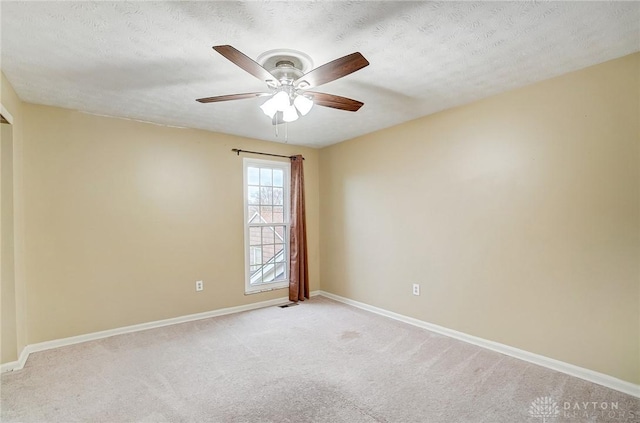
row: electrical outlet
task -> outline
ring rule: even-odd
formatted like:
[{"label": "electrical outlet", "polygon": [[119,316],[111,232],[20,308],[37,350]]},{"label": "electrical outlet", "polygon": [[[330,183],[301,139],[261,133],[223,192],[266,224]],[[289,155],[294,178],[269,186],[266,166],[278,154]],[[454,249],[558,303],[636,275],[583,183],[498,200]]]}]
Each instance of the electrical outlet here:
[{"label": "electrical outlet", "polygon": [[196,281],[196,291],[202,291],[203,289],[203,282],[201,279],[200,281]]},{"label": "electrical outlet", "polygon": [[412,291],[413,295],[419,296],[420,294],[420,285],[418,284],[413,284],[413,289]]}]

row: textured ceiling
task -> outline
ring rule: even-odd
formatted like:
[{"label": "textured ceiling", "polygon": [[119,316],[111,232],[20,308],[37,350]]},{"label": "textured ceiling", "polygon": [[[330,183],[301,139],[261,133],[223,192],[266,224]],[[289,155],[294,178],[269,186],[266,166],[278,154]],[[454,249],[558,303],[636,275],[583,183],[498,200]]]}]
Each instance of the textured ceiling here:
[{"label": "textured ceiling", "polygon": [[358,50],[370,61],[370,66],[315,90],[362,100],[366,104],[356,113],[315,106],[307,116],[288,125],[288,143],[321,147],[471,101],[625,55],[640,50],[640,2],[214,2],[1,2],[1,68],[23,101],[171,125],[191,127],[273,141],[284,142],[282,131],[277,139],[270,121],[259,109],[264,97],[205,105],[193,101],[200,97],[266,90],[265,85],[212,50],[213,45],[230,44],[254,59],[267,50],[282,48],[299,50],[311,56],[315,67]]}]

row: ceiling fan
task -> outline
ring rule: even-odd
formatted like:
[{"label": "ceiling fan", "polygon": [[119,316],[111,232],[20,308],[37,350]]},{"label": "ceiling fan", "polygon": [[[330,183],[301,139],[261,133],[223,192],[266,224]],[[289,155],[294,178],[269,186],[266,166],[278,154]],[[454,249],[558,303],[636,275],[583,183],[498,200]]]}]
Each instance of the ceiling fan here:
[{"label": "ceiling fan", "polygon": [[307,114],[314,104],[321,106],[354,112],[360,109],[362,102],[345,97],[307,90],[343,77],[370,65],[360,52],[350,54],[308,71],[312,64],[311,59],[306,54],[293,50],[273,50],[259,55],[258,63],[230,45],[213,46],[214,50],[244,70],[267,84],[270,92],[258,92],[226,95],[202,98],[195,100],[201,103],[208,103],[269,96],[270,97],[261,107],[264,113],[271,118],[274,125],[284,122],[292,122]]}]

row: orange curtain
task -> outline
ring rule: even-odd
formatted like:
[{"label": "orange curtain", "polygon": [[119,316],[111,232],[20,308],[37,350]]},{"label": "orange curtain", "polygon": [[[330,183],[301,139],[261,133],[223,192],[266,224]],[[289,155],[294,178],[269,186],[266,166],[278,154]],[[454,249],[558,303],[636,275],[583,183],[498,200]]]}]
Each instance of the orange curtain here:
[{"label": "orange curtain", "polygon": [[303,158],[301,155],[291,156],[291,196],[290,247],[289,300],[297,302],[309,297],[308,264],[307,249],[305,208],[304,183]]}]

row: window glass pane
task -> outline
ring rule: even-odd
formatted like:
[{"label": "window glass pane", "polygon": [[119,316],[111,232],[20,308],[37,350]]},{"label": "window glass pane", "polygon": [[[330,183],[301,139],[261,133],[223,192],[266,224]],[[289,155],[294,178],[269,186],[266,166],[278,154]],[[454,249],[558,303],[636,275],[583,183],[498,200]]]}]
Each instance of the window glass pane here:
[{"label": "window glass pane", "polygon": [[286,268],[285,263],[277,263],[275,266],[275,275],[274,280],[285,280],[286,278]]},{"label": "window glass pane", "polygon": [[249,256],[251,266],[261,264],[262,256],[262,248],[258,246],[251,246],[250,249],[250,258]]},{"label": "window glass pane", "polygon": [[283,207],[279,206],[275,207],[273,207],[273,223],[284,223]]},{"label": "window glass pane", "polygon": [[259,204],[260,200],[260,194],[259,187],[248,186],[248,204]]},{"label": "window glass pane", "polygon": [[259,169],[255,167],[248,167],[247,172],[247,177],[248,175],[247,181],[249,185],[259,185]]},{"label": "window glass pane", "polygon": [[260,245],[262,244],[261,237],[261,228],[259,227],[250,227],[249,230],[249,243],[251,246],[256,245]]},{"label": "window glass pane", "polygon": [[260,272],[262,267],[261,265],[253,265],[255,266],[250,266],[250,271],[251,275],[255,275],[257,273],[255,272]]},{"label": "window glass pane", "polygon": [[271,206],[261,206],[260,209],[260,214],[262,218],[264,223],[273,223],[272,208]]},{"label": "window glass pane", "polygon": [[263,245],[262,248],[262,263],[265,264],[272,262],[274,257],[274,245],[272,244],[270,245]]},{"label": "window glass pane", "polygon": [[271,205],[272,203],[272,193],[273,189],[270,187],[260,187],[260,204]]},{"label": "window glass pane", "polygon": [[274,240],[275,236],[274,234],[275,232],[275,228],[273,227],[263,227],[262,230],[262,240],[263,244],[272,244],[276,241]]},{"label": "window glass pane", "polygon": [[276,226],[275,228],[275,232],[276,242],[280,242],[284,243],[285,239],[285,227],[283,226]]},{"label": "window glass pane", "polygon": [[259,215],[259,206],[248,206],[248,212],[247,214],[249,223],[258,223],[260,222]]},{"label": "window glass pane", "polygon": [[274,169],[273,172],[273,186],[279,187],[283,187],[284,179],[284,174],[283,170],[279,169]]},{"label": "window glass pane", "polygon": [[285,262],[284,246],[283,244],[275,244],[275,261],[278,262]]},{"label": "window glass pane", "polygon": [[273,188],[273,204],[276,205],[283,205],[284,198],[283,197],[283,189],[281,188]]},{"label": "window glass pane", "polygon": [[260,171],[260,185],[265,186],[271,186],[272,184],[272,169],[268,168],[261,168]]},{"label": "window glass pane", "polygon": [[268,269],[264,269],[263,279],[263,283],[267,283],[274,282],[274,275],[273,271],[276,270],[272,267],[274,266],[269,266],[269,268]]}]

